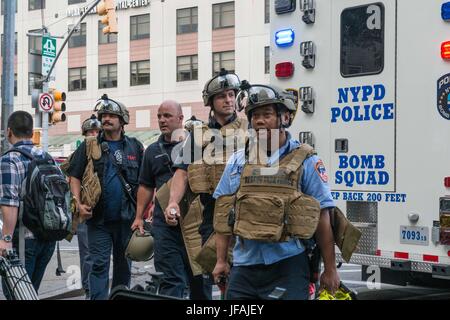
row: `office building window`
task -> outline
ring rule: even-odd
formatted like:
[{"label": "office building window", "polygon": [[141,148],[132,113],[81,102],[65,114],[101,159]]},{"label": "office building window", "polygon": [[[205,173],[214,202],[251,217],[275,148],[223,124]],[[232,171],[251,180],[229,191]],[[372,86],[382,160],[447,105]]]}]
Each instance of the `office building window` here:
[{"label": "office building window", "polygon": [[150,84],[150,63],[149,59],[144,61],[140,61],[132,62],[130,64],[130,85],[133,86]]},{"label": "office building window", "polygon": [[265,0],[265,7],[264,12],[265,16],[265,20],[264,20],[266,24],[269,23],[270,23],[270,0]]},{"label": "office building window", "polygon": [[[42,52],[42,36],[28,36],[28,52],[34,54],[39,54],[39,56]],[[40,33],[43,31],[40,29],[36,29],[38,30],[30,30],[29,33]]]},{"label": "office building window", "polygon": [[264,65],[265,70],[265,74],[269,74],[270,72],[270,47],[268,46],[267,45],[264,49],[264,55],[265,67]]},{"label": "office building window", "polygon": [[107,65],[100,65],[99,68],[99,89],[104,88],[112,88],[117,87],[117,64],[111,64]]},{"label": "office building window", "polygon": [[183,56],[177,57],[177,82],[184,81],[197,80],[198,78],[198,56],[196,55],[193,55],[189,56]]},{"label": "office building window", "polygon": [[234,72],[235,70],[235,51],[227,51],[225,52],[221,52],[213,53],[213,76],[218,75],[221,69],[223,68],[230,72]]},{"label": "office building window", "polygon": [[99,20],[98,22],[98,44],[116,43],[117,41],[117,34],[105,34],[103,33],[103,29],[105,26]]},{"label": "office building window", "polygon": [[177,34],[191,33],[199,31],[198,30],[198,8],[196,7],[191,7],[193,8],[177,9]]},{"label": "office building window", "polygon": [[[5,10],[4,4],[5,0],[1,0],[1,15],[4,15],[4,8]],[[17,0],[16,1],[15,13],[17,13]],[[7,0],[9,1],[11,0]]]},{"label": "office building window", "polygon": [[29,7],[29,11],[43,9],[45,9],[45,0],[28,0]]},{"label": "office building window", "polygon": [[233,27],[235,23],[235,17],[234,2],[227,2],[225,3],[213,4],[213,29],[218,29],[222,28]]},{"label": "office building window", "polygon": [[68,5],[80,3],[86,2],[86,0],[68,0]]},{"label": "office building window", "polygon": [[41,79],[41,75],[40,74],[32,73],[28,73],[28,95],[31,95],[32,89],[42,89],[42,82],[38,83],[36,81]]},{"label": "office building window", "polygon": [[132,16],[130,18],[130,40],[136,40],[140,39],[149,38],[150,36],[150,15],[148,14],[142,14],[144,15]]},{"label": "office building window", "polygon": [[[4,47],[5,49],[4,42],[4,36],[2,33],[1,38],[1,55],[3,58],[4,54]],[[15,55],[17,55],[17,31],[15,34]]]},{"label": "office building window", "polygon": [[69,48],[81,47],[86,46],[86,23],[81,23],[77,31],[75,31],[69,39],[69,40],[68,44]]},{"label": "office building window", "polygon": [[69,91],[77,91],[86,90],[86,67],[82,67],[80,68],[69,68],[68,73]]}]

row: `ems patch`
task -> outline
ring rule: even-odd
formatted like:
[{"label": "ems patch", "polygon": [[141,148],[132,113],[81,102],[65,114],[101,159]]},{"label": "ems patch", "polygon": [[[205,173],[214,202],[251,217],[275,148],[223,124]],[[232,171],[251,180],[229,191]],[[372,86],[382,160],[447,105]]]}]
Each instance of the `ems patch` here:
[{"label": "ems patch", "polygon": [[328,176],[324,165],[322,161],[323,160],[319,160],[315,165],[315,169],[322,181],[326,183],[328,182]]},{"label": "ems patch", "polygon": [[443,76],[437,81],[437,107],[439,114],[445,119],[450,121],[450,74],[447,74]]}]

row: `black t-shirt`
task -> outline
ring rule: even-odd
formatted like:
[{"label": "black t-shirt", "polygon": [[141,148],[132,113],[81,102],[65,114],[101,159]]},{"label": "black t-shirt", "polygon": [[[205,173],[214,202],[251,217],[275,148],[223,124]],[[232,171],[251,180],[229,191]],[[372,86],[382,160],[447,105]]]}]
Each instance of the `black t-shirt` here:
[{"label": "black t-shirt", "polygon": [[81,181],[87,165],[86,148],[86,144],[84,141],[75,151],[72,155],[72,156],[69,167],[68,166],[67,172],[68,176],[72,176],[76,178]]},{"label": "black t-shirt", "polygon": [[[146,149],[141,168],[139,179],[139,184],[143,185],[151,189],[156,188],[157,190],[166,182],[171,179],[176,169],[172,169],[172,153],[175,154],[178,152],[176,148],[181,149],[181,143],[173,143],[165,141],[162,134],[158,140],[158,141],[152,144]],[[158,202],[156,202],[153,215],[153,225],[166,225],[166,224],[162,210]]]},{"label": "black t-shirt", "polygon": [[[93,211],[94,215],[93,218],[88,220],[88,224],[93,224],[134,218],[134,206],[126,206],[124,201],[130,202],[117,175],[116,170],[112,166],[111,160],[102,151],[102,157],[97,163],[104,163],[97,168],[103,172],[98,172],[102,187],[102,192],[99,201]],[[142,160],[143,148],[142,144],[135,139],[124,136],[122,140],[116,142],[116,148],[120,149],[122,173],[124,177],[133,189],[134,195],[137,189],[140,166]],[[69,167],[67,171],[68,176],[76,177],[81,182],[87,165],[86,146],[86,142],[84,141],[73,154]],[[110,205],[120,207],[114,214],[110,209]],[[106,141],[102,135],[98,139],[99,143]],[[117,150],[111,147],[111,142],[108,142],[112,154]],[[114,182],[107,178],[112,176],[115,176]],[[111,197],[115,197],[117,201],[110,201]],[[96,160],[93,165],[96,166]]]}]

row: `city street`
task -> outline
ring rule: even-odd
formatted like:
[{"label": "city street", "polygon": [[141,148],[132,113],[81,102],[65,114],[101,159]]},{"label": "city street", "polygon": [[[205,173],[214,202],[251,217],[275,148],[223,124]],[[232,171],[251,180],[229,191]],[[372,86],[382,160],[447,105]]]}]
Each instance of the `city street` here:
[{"label": "city street", "polygon": [[[369,287],[366,282],[361,280],[361,267],[353,264],[343,264],[338,270],[342,282],[349,288],[356,292],[358,299],[365,300],[417,300],[430,299],[434,300],[445,299],[450,299],[450,290],[446,289],[418,287],[419,286],[400,286],[385,284],[381,283],[379,288],[369,289],[376,285],[370,282]],[[40,299],[59,300],[84,300],[85,298],[78,276],[79,260],[77,240],[75,236],[71,242],[63,241],[60,244],[61,256],[63,267],[66,272],[57,277],[55,273],[57,266],[57,259],[56,250],[46,270],[46,273],[42,282],[39,294]],[[148,262],[134,262],[132,266],[132,274],[131,287],[139,284],[145,287],[145,282],[150,280],[149,272],[154,272],[153,259]],[[213,292],[213,300],[220,300],[220,290],[214,285]],[[5,300],[0,288],[0,300]],[[112,278],[112,268],[110,275]]]}]

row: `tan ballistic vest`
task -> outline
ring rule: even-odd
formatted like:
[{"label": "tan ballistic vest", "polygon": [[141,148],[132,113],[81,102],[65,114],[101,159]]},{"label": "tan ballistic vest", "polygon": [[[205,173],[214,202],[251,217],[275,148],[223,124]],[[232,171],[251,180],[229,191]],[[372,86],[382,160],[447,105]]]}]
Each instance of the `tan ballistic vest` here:
[{"label": "tan ballistic vest", "polygon": [[304,194],[297,189],[303,162],[306,158],[314,153],[311,146],[303,144],[281,160],[278,165],[278,170],[274,167],[246,164],[243,169],[240,182],[240,187],[236,195],[226,195],[217,199],[215,208],[214,225],[216,232],[226,234],[235,234],[245,239],[273,242],[287,241],[289,237],[308,239],[312,237],[318,225],[320,214],[320,203],[312,197]]},{"label": "tan ballistic vest", "polygon": [[[188,166],[188,179],[191,190],[195,193],[206,193],[210,194],[214,193],[216,187],[221,177],[229,157],[236,151],[237,147],[236,142],[233,149],[224,150],[215,150],[213,146],[215,145],[210,140],[204,143],[203,158],[201,163],[194,163]],[[236,118],[236,120],[229,124],[224,126],[220,129],[224,141],[230,141],[230,133],[235,137],[236,132],[230,132],[232,129],[237,130],[242,129],[245,133],[248,128],[248,121],[243,118]],[[204,136],[209,137],[208,132],[210,129],[205,126],[201,128],[203,129]]]},{"label": "tan ballistic vest", "polygon": [[[211,157],[205,160],[209,163],[213,163],[215,159],[223,159],[221,164],[212,164],[202,163],[189,165],[188,170],[188,175],[189,187],[183,199],[180,203],[181,216],[180,225],[191,267],[194,276],[207,272],[212,272],[215,265],[216,257],[214,235],[213,233],[203,247],[201,244],[201,237],[198,231],[203,219],[203,207],[200,201],[199,193],[213,193],[221,177],[228,159],[222,154],[216,153]],[[234,129],[236,130],[241,129],[245,131],[248,129],[248,121],[243,118],[238,118],[234,121],[220,129],[224,140],[230,134],[227,130]],[[157,191],[156,197],[163,211],[166,209],[170,195],[170,186],[171,180],[170,180]],[[214,145],[208,140],[201,145],[207,152],[210,145]],[[203,134],[208,137],[205,133],[211,130],[205,125],[201,127]],[[230,152],[225,155],[230,156],[234,152]],[[231,150],[236,152],[236,146]],[[194,142],[199,140],[195,137]],[[231,251],[228,256],[231,257]]]}]

